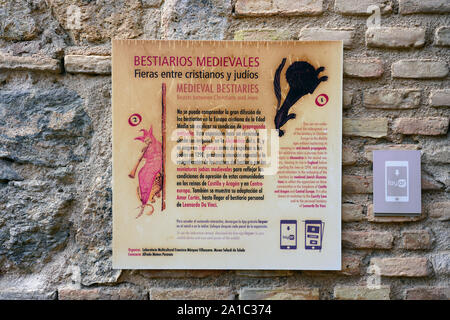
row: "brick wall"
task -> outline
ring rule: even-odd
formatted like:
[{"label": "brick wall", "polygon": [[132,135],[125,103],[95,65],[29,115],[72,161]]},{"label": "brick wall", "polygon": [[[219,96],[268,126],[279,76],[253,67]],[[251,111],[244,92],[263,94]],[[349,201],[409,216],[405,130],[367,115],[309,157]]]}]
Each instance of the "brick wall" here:
[{"label": "brick wall", "polygon": [[[172,0],[135,0],[117,4],[74,0],[71,7],[64,1],[6,1],[0,12],[0,213],[0,299],[369,299],[449,299],[449,222],[450,149],[448,137],[450,94],[449,68],[450,26],[450,3],[445,0],[213,0],[206,1]],[[306,40],[344,40],[343,163],[342,233],[343,259],[342,271],[219,271],[215,270],[151,271],[112,270],[111,265],[111,147],[110,140],[111,37],[145,39]],[[372,203],[372,151],[381,149],[421,150],[423,211],[419,217],[374,217]],[[380,14],[379,25],[366,8],[377,4]],[[367,286],[373,278],[374,269],[380,274],[379,287]]]}]

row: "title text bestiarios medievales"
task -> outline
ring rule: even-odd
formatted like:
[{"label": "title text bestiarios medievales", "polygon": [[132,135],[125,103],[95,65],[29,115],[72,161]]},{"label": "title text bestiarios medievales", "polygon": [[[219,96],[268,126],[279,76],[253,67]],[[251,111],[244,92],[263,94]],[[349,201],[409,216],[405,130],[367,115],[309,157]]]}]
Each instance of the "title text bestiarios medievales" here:
[{"label": "title text bestiarios medievales", "polygon": [[140,56],[134,56],[134,66],[151,66],[158,67],[162,66],[175,67],[190,67],[194,66],[201,67],[237,67],[253,68],[261,66],[259,57],[242,57],[226,56],[222,57],[210,56],[197,57],[187,56],[155,56],[144,55]]}]

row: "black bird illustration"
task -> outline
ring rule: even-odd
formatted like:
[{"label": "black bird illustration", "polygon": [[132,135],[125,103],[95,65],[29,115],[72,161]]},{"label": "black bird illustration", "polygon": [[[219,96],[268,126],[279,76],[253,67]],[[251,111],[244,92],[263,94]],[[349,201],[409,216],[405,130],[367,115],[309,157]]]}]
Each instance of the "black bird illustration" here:
[{"label": "black bird illustration", "polygon": [[289,113],[290,108],[302,97],[307,94],[312,94],[320,83],[327,80],[328,76],[323,76],[319,78],[319,74],[325,70],[324,66],[316,69],[310,64],[304,61],[296,61],[289,66],[286,72],[286,79],[290,88],[288,93],[283,103],[280,108],[281,99],[280,76],[282,70],[286,62],[286,58],[284,58],[276,71],[274,81],[274,91],[278,101],[277,112],[275,118],[275,126],[279,131],[279,137],[284,136],[284,131],[280,129],[286,122],[296,117],[296,113]]}]

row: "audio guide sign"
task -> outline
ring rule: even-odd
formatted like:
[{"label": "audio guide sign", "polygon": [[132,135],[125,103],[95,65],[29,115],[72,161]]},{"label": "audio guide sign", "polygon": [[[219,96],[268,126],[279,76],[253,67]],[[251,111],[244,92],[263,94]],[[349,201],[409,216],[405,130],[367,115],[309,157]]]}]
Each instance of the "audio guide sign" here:
[{"label": "audio guide sign", "polygon": [[342,107],[342,41],[248,41],[200,41],[114,40],[112,52],[113,104],[113,267],[132,269],[268,269],[339,270],[341,266],[341,169]]}]

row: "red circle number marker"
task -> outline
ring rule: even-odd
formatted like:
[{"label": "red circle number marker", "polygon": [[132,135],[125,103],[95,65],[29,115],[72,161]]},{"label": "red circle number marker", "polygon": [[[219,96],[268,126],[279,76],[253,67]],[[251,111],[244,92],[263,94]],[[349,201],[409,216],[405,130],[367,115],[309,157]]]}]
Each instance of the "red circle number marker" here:
[{"label": "red circle number marker", "polygon": [[329,100],[329,99],[328,95],[324,94],[320,94],[316,99],[315,102],[317,106],[321,107],[325,105],[326,105]]},{"label": "red circle number marker", "polygon": [[134,113],[136,114],[133,114],[129,117],[128,122],[132,127],[136,126],[140,124],[142,120],[142,116],[140,114]]}]

